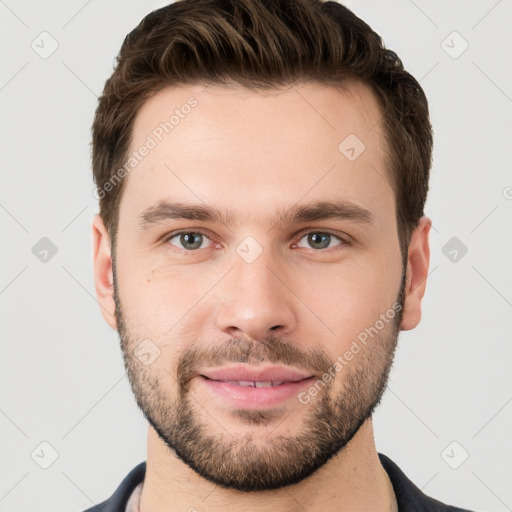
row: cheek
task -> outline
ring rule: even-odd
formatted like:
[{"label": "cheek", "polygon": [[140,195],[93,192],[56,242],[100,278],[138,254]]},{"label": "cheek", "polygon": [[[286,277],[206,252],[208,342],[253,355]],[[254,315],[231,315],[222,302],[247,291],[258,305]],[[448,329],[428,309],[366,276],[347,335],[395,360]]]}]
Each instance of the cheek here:
[{"label": "cheek", "polygon": [[[148,338],[155,342],[162,350],[179,352],[179,348],[189,345],[191,340],[198,338],[193,326],[201,323],[192,321],[201,309],[201,301],[219,278],[214,273],[208,272],[200,274],[195,270],[163,264],[149,265],[142,258],[134,259],[126,259],[118,264],[118,274],[119,290],[125,321],[131,334],[139,339]],[[187,329],[182,329],[185,324]]]},{"label": "cheek", "polygon": [[350,264],[340,266],[337,270],[329,269],[316,273],[314,279],[303,279],[298,295],[302,298],[304,302],[334,333],[327,331],[341,348],[348,343],[361,331],[370,326],[391,308],[395,302],[399,283],[399,272],[394,271],[384,271],[378,261],[370,263]]}]

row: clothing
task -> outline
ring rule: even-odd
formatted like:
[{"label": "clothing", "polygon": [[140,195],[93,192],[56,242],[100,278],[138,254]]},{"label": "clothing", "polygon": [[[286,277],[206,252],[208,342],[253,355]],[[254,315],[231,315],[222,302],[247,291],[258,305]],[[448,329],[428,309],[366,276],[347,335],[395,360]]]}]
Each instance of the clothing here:
[{"label": "clothing", "polygon": [[[379,453],[380,462],[386,471],[393,486],[398,506],[399,512],[471,512],[471,511],[444,504],[426,495],[410,481],[396,464],[386,456]],[[138,505],[146,468],[146,462],[142,462],[134,468],[130,472],[124,479],[111,497],[105,501],[83,512],[138,512]]]},{"label": "clothing", "polygon": [[143,482],[140,482],[135,488],[130,496],[126,506],[125,512],[139,512],[139,504],[142,491]]}]

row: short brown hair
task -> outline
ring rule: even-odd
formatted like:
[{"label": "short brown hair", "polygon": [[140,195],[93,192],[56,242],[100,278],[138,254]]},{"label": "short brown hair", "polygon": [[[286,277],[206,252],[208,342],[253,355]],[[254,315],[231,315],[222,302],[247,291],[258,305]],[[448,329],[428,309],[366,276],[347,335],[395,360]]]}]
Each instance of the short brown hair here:
[{"label": "short brown hair", "polygon": [[191,84],[227,85],[235,83],[252,90],[270,90],[303,81],[341,87],[349,81],[356,80],[370,86],[379,103],[388,151],[388,172],[395,189],[397,209],[397,222],[402,255],[406,256],[411,233],[424,213],[431,163],[433,139],[426,96],[416,79],[404,70],[402,62],[393,51],[386,49],[379,35],[348,9],[337,2],[317,0],[179,0],[147,15],[133,31],[126,36],[117,58],[117,64],[111,77],[106,81],[103,94],[99,99],[92,128],[92,162],[101,215],[109,233],[114,251],[119,217],[119,206],[125,179],[105,193],[108,184],[125,161],[130,145],[135,117],[143,104],[150,96],[167,87]]}]

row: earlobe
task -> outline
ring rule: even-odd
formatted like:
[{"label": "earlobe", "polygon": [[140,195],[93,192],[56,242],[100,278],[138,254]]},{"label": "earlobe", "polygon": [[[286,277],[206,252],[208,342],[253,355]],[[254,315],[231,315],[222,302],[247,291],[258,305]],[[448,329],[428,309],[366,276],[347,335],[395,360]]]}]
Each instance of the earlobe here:
[{"label": "earlobe", "polygon": [[111,244],[109,235],[102,218],[98,213],[93,217],[92,224],[92,247],[93,265],[96,295],[100,310],[106,322],[115,330],[117,330],[117,322],[115,316],[115,303],[113,297],[113,276],[111,252]]},{"label": "earlobe", "polygon": [[404,306],[400,328],[403,330],[409,330],[415,328],[419,323],[421,319],[421,302],[425,292],[429,266],[430,257],[429,236],[431,225],[431,220],[426,217],[422,217],[412,234],[411,239],[409,243]]}]

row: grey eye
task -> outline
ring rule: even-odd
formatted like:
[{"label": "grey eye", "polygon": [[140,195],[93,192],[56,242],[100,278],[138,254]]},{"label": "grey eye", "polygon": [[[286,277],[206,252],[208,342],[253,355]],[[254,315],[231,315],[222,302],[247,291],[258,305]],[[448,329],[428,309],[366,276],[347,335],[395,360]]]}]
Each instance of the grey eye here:
[{"label": "grey eye", "polygon": [[[198,249],[203,248],[203,244],[208,238],[201,233],[195,232],[186,232],[175,235],[168,240],[171,244],[187,250],[194,250]],[[177,238],[179,241],[180,246],[171,241]]]},{"label": "grey eye", "polygon": [[[342,242],[340,238],[334,235],[329,233],[319,232],[310,232],[303,236],[301,240],[307,237],[307,242],[309,246],[315,249],[324,249],[329,248],[331,242],[337,239],[340,243],[334,245],[340,245]],[[299,242],[299,246],[303,247]]]}]

